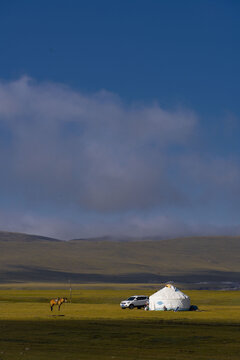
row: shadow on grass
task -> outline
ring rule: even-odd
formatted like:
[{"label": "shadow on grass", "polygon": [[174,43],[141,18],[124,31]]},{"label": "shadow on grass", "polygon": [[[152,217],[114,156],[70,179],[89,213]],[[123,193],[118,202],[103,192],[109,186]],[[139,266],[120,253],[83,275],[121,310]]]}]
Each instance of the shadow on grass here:
[{"label": "shadow on grass", "polygon": [[29,348],[29,359],[51,359],[58,358],[58,360],[71,359],[95,359],[97,353],[97,359],[109,359],[114,357],[118,359],[187,359],[187,354],[191,352],[191,359],[205,359],[216,358],[220,360],[225,359],[226,352],[231,360],[239,359],[239,326],[206,324],[195,324],[158,321],[160,320],[130,320],[118,321],[109,319],[105,320],[61,320],[57,321],[58,315],[53,315],[53,319],[46,321],[1,321],[0,326],[1,337],[0,342],[0,349],[6,353],[11,351],[11,359],[25,348]]},{"label": "shadow on grass", "polygon": [[[79,283],[87,283],[91,282],[102,283],[163,283],[169,280],[169,276],[162,276],[152,273],[130,273],[114,275],[91,273],[78,273],[50,270],[43,267],[27,266],[12,266],[12,270],[1,272],[0,283],[11,282],[36,282],[40,281],[55,282],[68,282],[70,278],[72,282]],[[171,275],[175,282],[182,283],[212,282],[230,281],[239,281],[240,273],[238,272],[212,271],[200,271],[197,273],[189,273],[178,275],[179,274]]]}]

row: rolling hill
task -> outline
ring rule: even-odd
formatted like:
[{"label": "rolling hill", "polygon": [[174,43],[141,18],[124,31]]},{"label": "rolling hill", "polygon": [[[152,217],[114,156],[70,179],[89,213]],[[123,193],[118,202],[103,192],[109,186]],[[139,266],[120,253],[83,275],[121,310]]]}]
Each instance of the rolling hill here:
[{"label": "rolling hill", "polygon": [[181,282],[230,281],[240,281],[240,237],[203,237],[181,238],[167,240],[147,239],[122,241],[116,238],[114,242],[109,238],[100,238],[63,241],[42,236],[14,233],[0,232],[0,282],[31,281],[38,281],[61,282],[70,280],[74,282],[158,282],[170,280]]}]

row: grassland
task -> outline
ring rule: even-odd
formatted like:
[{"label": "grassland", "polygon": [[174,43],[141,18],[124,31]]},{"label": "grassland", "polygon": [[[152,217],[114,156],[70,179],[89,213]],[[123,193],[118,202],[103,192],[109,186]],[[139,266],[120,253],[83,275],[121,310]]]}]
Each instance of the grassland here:
[{"label": "grassland", "polygon": [[70,280],[74,282],[116,282],[120,283],[127,282],[159,282],[171,280],[179,282],[226,281],[239,281],[240,275],[240,237],[204,237],[166,240],[148,239],[126,241],[103,239],[60,241],[53,239],[23,234],[0,232],[0,282],[13,281],[23,281],[27,282],[32,281],[61,282]]},{"label": "grassland", "polygon": [[48,285],[44,290],[42,284],[38,290],[34,284],[13,286],[8,284],[0,286],[0,360],[22,359],[31,360],[55,359],[62,360],[93,359],[143,359],[203,359],[214,360],[239,359],[240,348],[239,344],[240,316],[240,291],[186,291],[193,303],[199,306],[200,312],[148,312],[141,310],[120,310],[119,301],[136,293],[143,293],[148,295],[154,292],[153,285],[122,285],[112,284],[107,286],[103,284],[93,285],[78,285],[73,288],[73,301],[63,305],[59,315],[56,308],[52,314],[49,308],[49,298],[56,296],[68,296],[68,292],[65,288],[59,289],[54,285]]}]

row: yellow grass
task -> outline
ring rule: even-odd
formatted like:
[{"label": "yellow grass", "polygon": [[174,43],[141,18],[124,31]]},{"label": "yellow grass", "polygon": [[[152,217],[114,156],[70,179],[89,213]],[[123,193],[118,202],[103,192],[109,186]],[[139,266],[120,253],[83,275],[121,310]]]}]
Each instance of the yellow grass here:
[{"label": "yellow grass", "polygon": [[146,285],[128,285],[121,286],[113,284],[109,286],[101,285],[90,285],[88,289],[84,289],[85,285],[74,286],[72,303],[63,304],[59,314],[57,307],[50,313],[49,298],[57,296],[68,296],[68,289],[39,290],[33,283],[30,290],[28,286],[22,285],[23,289],[7,289],[8,285],[0,289],[0,360],[7,360],[25,359],[30,360],[56,359],[61,360],[94,359],[123,359],[132,360],[139,359],[143,360],[154,359],[198,359],[215,360],[238,359],[240,351],[239,344],[240,314],[240,291],[184,291],[190,296],[192,303],[198,305],[200,311],[194,312],[153,312],[141,310],[121,310],[119,304],[120,300],[134,294],[144,294],[148,295],[154,292],[151,285],[149,289]]}]

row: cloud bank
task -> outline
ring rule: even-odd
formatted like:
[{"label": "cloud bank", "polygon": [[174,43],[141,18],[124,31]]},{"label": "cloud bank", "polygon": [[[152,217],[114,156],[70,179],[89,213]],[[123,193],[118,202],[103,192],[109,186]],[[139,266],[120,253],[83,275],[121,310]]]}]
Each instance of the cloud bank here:
[{"label": "cloud bank", "polygon": [[[51,83],[39,83],[27,77],[23,77],[18,80],[9,82],[0,82],[0,157],[1,173],[0,182],[2,203],[0,206],[1,226],[15,230],[42,233],[53,236],[66,237],[92,236],[113,233],[136,235],[163,235],[191,232],[189,223],[195,220],[181,215],[183,210],[191,214],[194,210],[202,216],[205,204],[213,209],[221,204],[229,208],[239,206],[240,168],[237,159],[214,156],[210,153],[196,151],[196,145],[199,141],[200,121],[194,112],[186,109],[178,108],[171,110],[162,109],[157,103],[147,104],[125,104],[117,95],[104,91],[93,94],[84,94],[62,85]],[[15,228],[10,213],[19,214],[15,216]]]}]

